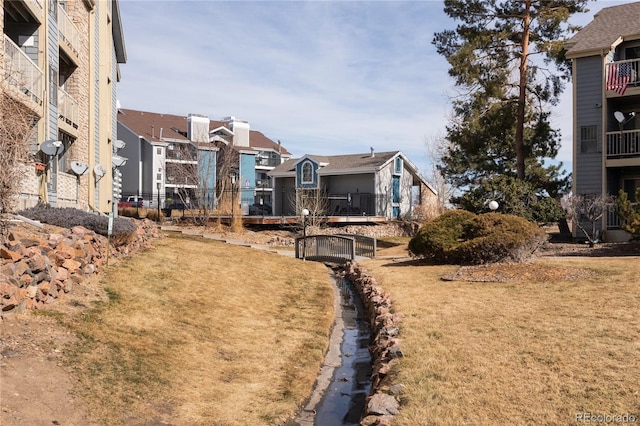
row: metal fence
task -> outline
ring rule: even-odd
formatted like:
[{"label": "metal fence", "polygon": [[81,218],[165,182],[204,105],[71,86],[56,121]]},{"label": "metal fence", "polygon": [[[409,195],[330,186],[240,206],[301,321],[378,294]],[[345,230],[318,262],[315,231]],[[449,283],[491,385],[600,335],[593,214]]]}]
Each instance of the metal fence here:
[{"label": "metal fence", "polygon": [[353,238],[355,242],[355,252],[356,256],[360,256],[365,257],[376,258],[377,242],[375,238],[361,235],[349,234],[336,234],[342,236]]},{"label": "metal fence", "polygon": [[297,237],[295,240],[295,257],[307,260],[340,263],[344,263],[349,260],[354,260],[356,255],[356,244],[354,238],[335,235],[315,235],[304,237]]}]

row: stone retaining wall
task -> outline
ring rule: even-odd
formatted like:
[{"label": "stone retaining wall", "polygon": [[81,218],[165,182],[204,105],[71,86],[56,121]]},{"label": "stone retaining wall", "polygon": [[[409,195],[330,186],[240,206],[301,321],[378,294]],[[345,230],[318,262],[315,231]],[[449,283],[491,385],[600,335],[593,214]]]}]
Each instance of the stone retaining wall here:
[{"label": "stone retaining wall", "polygon": [[373,339],[370,349],[373,364],[370,393],[368,397],[364,413],[360,424],[365,426],[382,425],[390,425],[399,409],[399,403],[396,397],[403,389],[403,385],[390,383],[389,373],[394,364],[403,356],[398,340],[400,315],[391,312],[391,299],[388,293],[385,293],[377,283],[374,277],[356,263],[349,262],[344,267],[342,272],[346,278],[353,283],[363,302],[369,321]]},{"label": "stone retaining wall", "polygon": [[[83,227],[78,226],[71,229],[61,228],[58,232],[47,233],[34,226],[23,224],[11,227],[5,244],[0,244],[0,314],[2,318],[8,314],[23,312],[27,309],[42,309],[47,304],[52,303],[63,294],[71,291],[87,277],[100,271],[107,262],[107,238]],[[109,258],[125,257],[149,245],[150,239],[160,237],[159,229],[155,223],[145,219],[136,222],[138,230],[123,244],[116,246],[111,242],[109,250]]]}]

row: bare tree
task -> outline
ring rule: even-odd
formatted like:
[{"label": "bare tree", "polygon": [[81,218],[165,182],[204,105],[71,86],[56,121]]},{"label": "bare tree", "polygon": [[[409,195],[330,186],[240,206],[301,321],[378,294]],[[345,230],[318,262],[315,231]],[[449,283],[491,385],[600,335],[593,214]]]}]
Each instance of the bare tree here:
[{"label": "bare tree", "polygon": [[[600,236],[597,230],[597,223],[609,209],[615,205],[615,200],[613,196],[602,194],[588,194],[582,195],[570,194],[565,196],[561,200],[561,206],[566,214],[566,218],[574,223],[576,227],[582,231],[586,237],[591,247],[600,241]],[[588,230],[582,225],[585,221],[591,223],[591,232],[586,231]]]},{"label": "bare tree", "polygon": [[215,191],[216,179],[216,154],[217,148],[207,143],[175,143],[169,151],[165,165],[165,170],[168,181],[175,185],[175,195],[189,210],[198,209],[198,214],[192,217],[203,224],[207,224],[211,214],[215,208],[217,200]]},{"label": "bare tree", "polygon": [[296,189],[295,196],[291,201],[291,207],[302,219],[302,210],[306,208],[309,212],[309,214],[305,219],[308,226],[319,229],[323,225],[326,223],[326,219],[329,208],[329,202],[326,191],[323,189]]},{"label": "bare tree", "polygon": [[436,215],[440,214],[450,208],[450,201],[456,190],[447,181],[437,166],[442,163],[442,159],[449,147],[449,143],[445,137],[439,136],[433,136],[424,140],[426,153],[428,164],[427,179],[437,192],[435,207],[434,205]]},{"label": "bare tree", "polygon": [[9,88],[5,87],[6,81],[0,81],[0,202],[0,237],[5,238],[7,214],[14,210],[21,188],[23,172],[22,168],[29,158],[29,142],[33,135],[36,118],[35,114],[20,101],[14,98]]}]

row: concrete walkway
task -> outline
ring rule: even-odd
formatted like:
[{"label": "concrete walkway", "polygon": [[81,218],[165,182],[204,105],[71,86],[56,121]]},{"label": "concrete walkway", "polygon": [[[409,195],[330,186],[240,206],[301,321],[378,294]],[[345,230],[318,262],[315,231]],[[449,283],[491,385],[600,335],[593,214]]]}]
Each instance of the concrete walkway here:
[{"label": "concrete walkway", "polygon": [[245,241],[241,239],[231,238],[219,233],[203,233],[202,231],[195,229],[186,229],[182,227],[169,225],[161,225],[161,231],[178,232],[188,235],[196,235],[222,242],[230,244],[258,249],[290,257],[295,257],[295,250],[276,249],[270,246],[262,244],[256,244]]}]

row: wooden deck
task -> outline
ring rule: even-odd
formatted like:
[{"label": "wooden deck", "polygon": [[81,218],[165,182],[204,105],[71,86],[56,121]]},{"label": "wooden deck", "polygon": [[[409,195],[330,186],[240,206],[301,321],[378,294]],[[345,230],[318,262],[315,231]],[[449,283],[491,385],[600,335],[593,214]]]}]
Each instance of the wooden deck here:
[{"label": "wooden deck", "polygon": [[[276,225],[295,224],[301,222],[299,216],[279,216],[245,215],[240,217],[245,225]],[[387,218],[378,216],[327,216],[325,219],[327,223],[336,224],[355,224],[378,223],[383,223],[387,222]],[[194,217],[198,212],[186,210],[184,212],[180,210],[173,210],[170,219],[178,219]],[[224,224],[230,224],[232,215],[210,215],[210,220],[214,221],[217,220]]]}]

